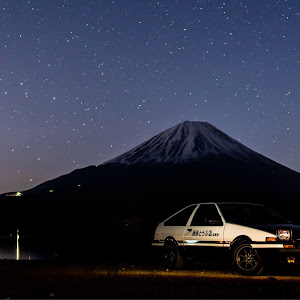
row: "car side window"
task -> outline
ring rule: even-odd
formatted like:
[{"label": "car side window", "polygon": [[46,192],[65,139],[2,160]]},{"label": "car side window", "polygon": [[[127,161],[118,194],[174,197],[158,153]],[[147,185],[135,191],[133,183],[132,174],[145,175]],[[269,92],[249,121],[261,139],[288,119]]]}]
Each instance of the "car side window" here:
[{"label": "car side window", "polygon": [[218,211],[215,205],[213,204],[201,204],[194,215],[193,219],[191,223],[191,226],[223,226],[223,223]]},{"label": "car side window", "polygon": [[186,225],[191,214],[194,210],[196,206],[197,205],[191,205],[193,206],[189,206],[172,217],[164,222],[164,225],[167,226],[186,226]]}]

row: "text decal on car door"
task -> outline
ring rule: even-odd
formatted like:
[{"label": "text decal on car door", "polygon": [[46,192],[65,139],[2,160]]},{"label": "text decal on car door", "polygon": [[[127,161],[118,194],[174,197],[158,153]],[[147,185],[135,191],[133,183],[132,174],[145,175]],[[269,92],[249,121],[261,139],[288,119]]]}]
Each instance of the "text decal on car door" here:
[{"label": "text decal on car door", "polygon": [[219,236],[219,233],[215,233],[211,230],[193,230],[192,235],[193,236]]}]

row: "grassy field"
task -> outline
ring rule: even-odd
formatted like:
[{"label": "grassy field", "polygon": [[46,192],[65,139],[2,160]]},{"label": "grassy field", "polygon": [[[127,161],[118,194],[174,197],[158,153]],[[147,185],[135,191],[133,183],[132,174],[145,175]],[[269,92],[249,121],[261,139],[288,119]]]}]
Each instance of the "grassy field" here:
[{"label": "grassy field", "polygon": [[0,298],[5,299],[23,299],[28,298],[32,299],[59,298],[85,299],[89,298],[122,299],[134,298],[138,299],[153,298],[164,298],[169,299],[186,298],[224,298],[231,299],[235,298],[244,299],[254,298],[258,299],[267,298],[273,299],[283,298],[300,299],[300,271],[296,268],[269,271],[266,275],[257,277],[245,277],[233,272],[229,266],[205,266],[201,265],[189,266],[185,270],[175,271],[165,270],[159,264],[135,262],[120,262],[119,261],[87,263],[51,263],[44,261],[0,261]]}]

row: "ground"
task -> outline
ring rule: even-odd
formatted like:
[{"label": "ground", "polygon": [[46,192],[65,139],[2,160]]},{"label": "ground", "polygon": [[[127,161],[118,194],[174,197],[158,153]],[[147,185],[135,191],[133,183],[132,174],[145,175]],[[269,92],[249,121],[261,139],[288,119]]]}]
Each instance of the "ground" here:
[{"label": "ground", "polygon": [[255,298],[259,299],[266,298],[276,299],[281,298],[300,299],[300,269],[295,266],[287,268],[270,270],[263,276],[256,276],[248,277],[242,276],[233,271],[230,266],[214,265],[215,266],[193,265],[187,266],[184,270],[174,271],[163,269],[158,263],[143,263],[136,261],[118,262],[120,261],[77,263],[69,263],[42,261],[0,261],[0,298],[4,299],[23,298],[37,299],[54,298],[71,298],[75,299],[102,298],[110,299],[125,298],[143,299],[148,298],[166,298],[171,299],[186,298],[235,298],[244,299]]}]

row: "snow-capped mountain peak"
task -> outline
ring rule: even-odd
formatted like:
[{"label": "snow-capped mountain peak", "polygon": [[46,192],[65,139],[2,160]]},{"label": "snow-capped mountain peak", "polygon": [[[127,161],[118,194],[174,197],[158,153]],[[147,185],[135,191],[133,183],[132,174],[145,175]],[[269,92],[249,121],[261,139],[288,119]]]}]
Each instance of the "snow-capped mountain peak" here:
[{"label": "snow-capped mountain peak", "polygon": [[164,131],[145,142],[117,157],[104,163],[118,163],[127,165],[136,164],[177,163],[183,163],[202,160],[209,155],[219,156],[224,155],[230,156],[244,161],[248,161],[255,157],[260,160],[267,160],[267,159],[238,142],[207,122],[186,121]]}]

